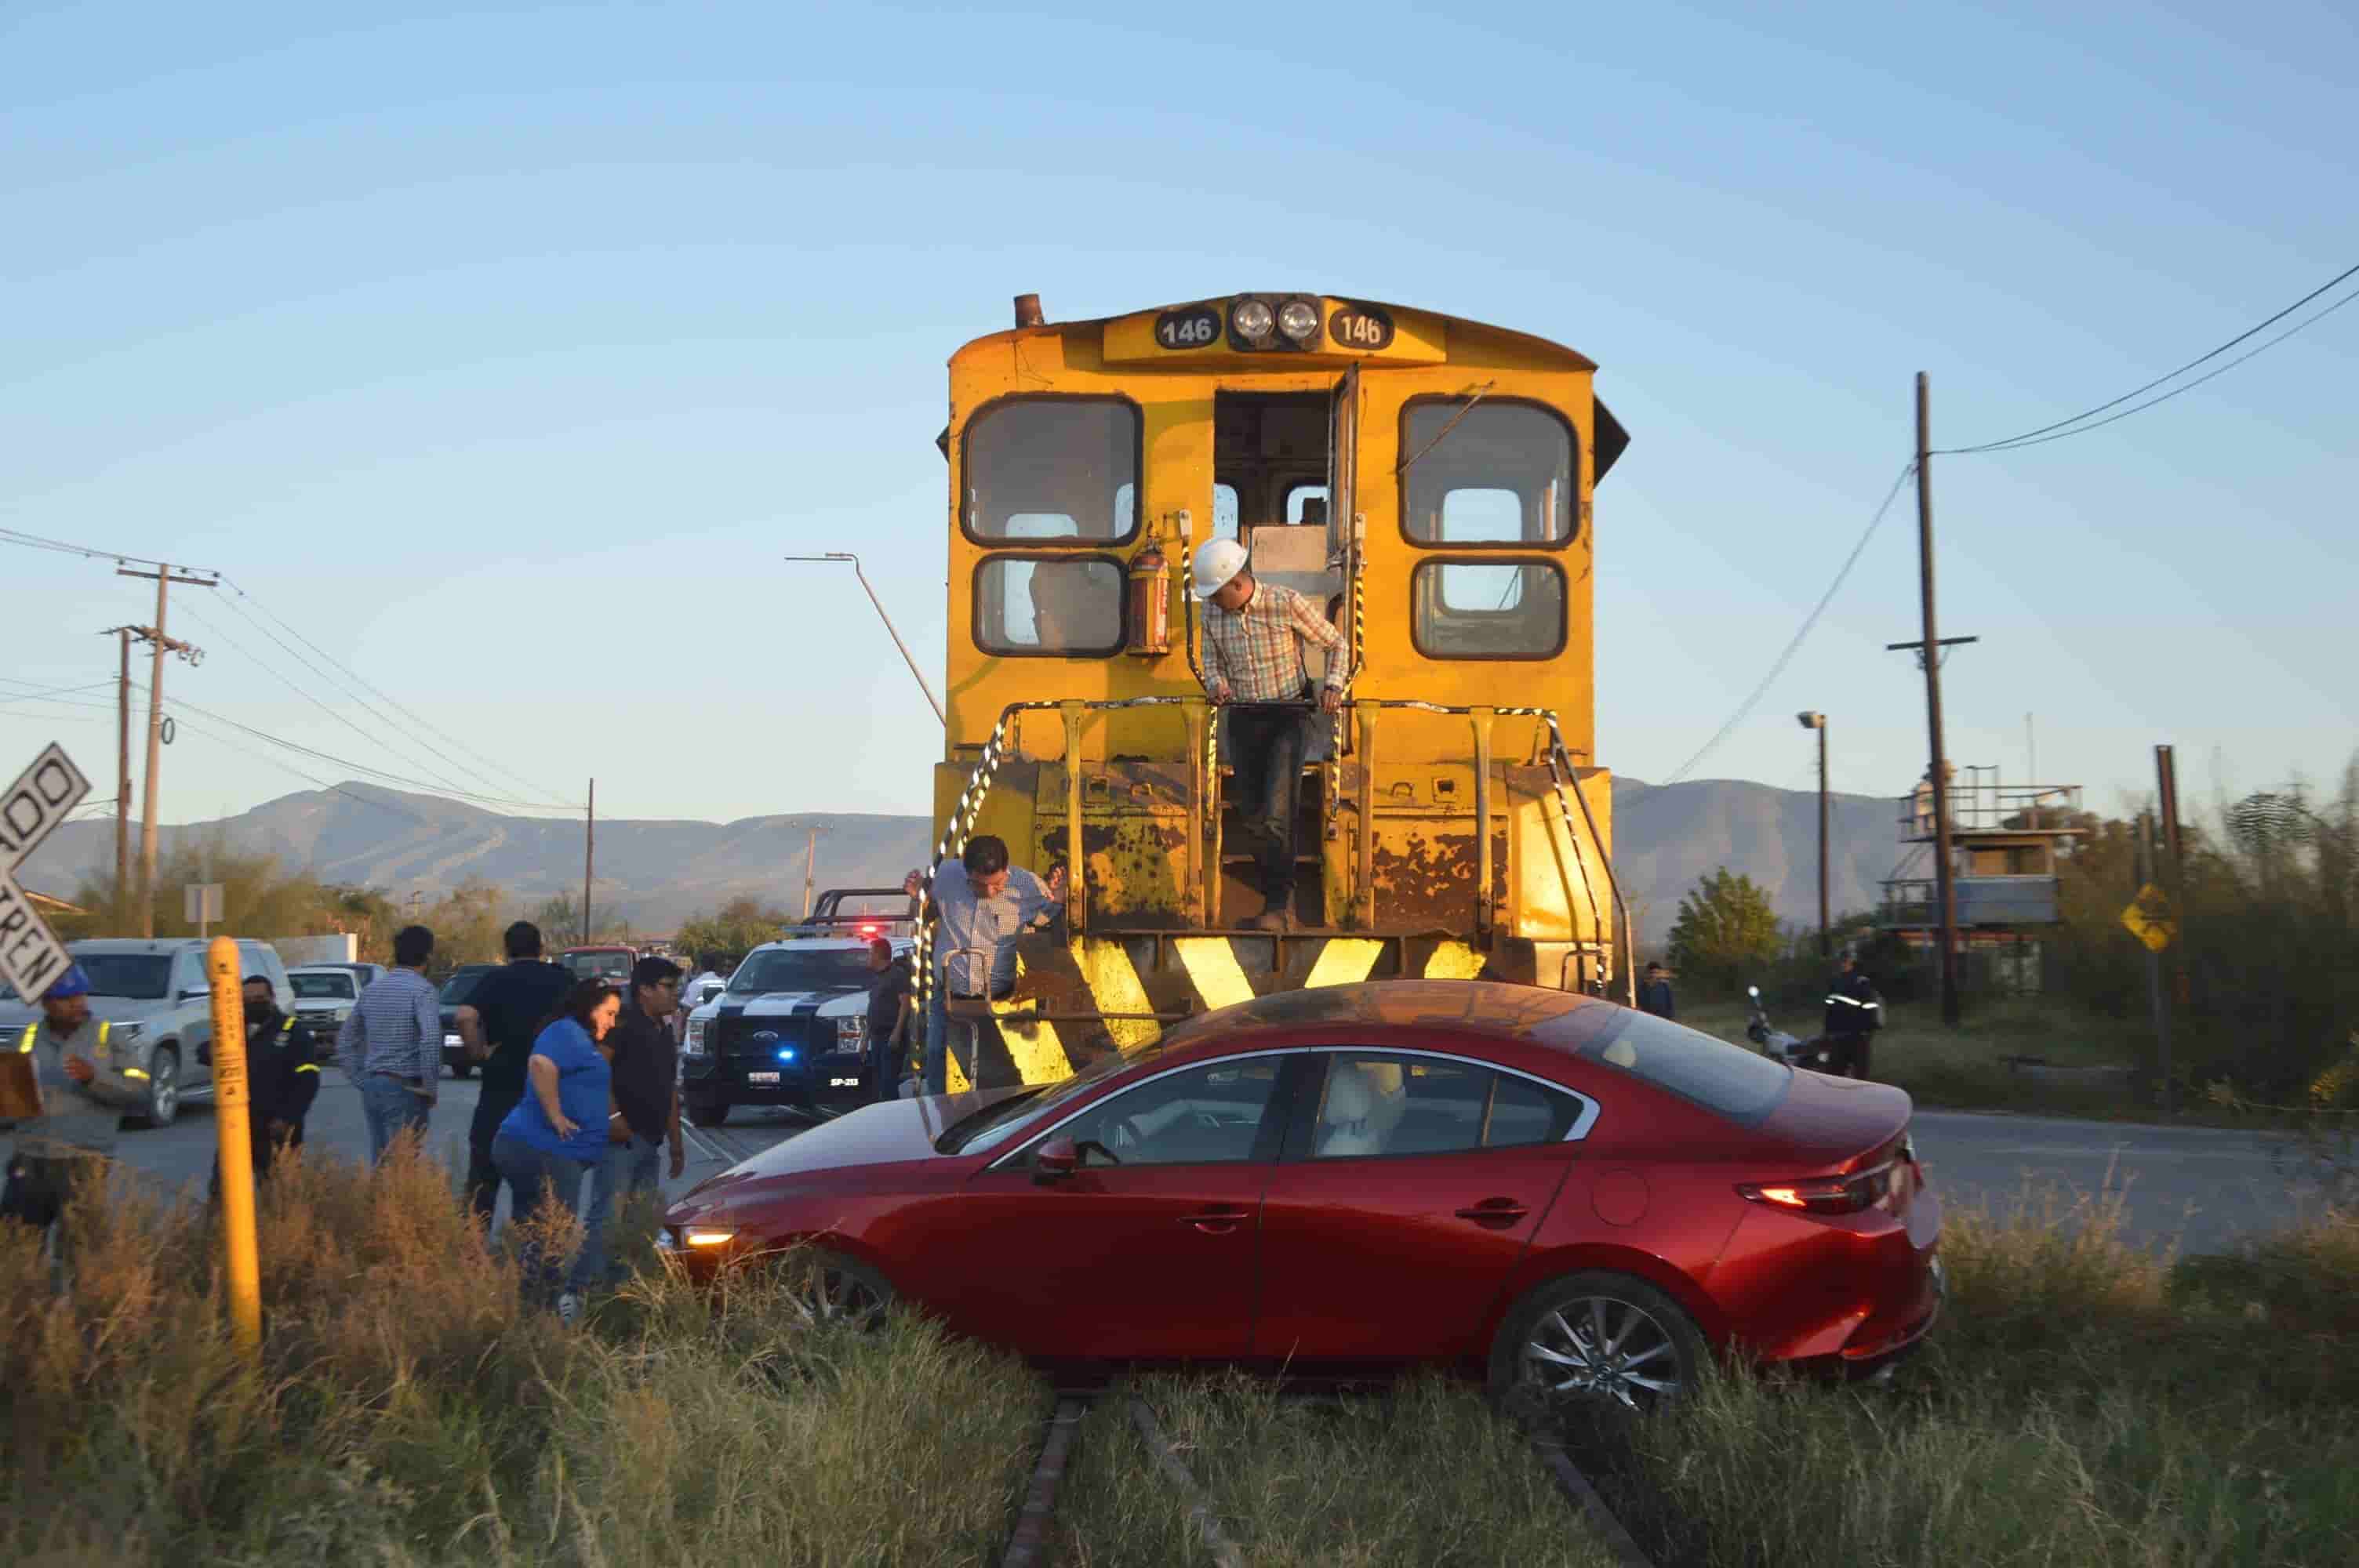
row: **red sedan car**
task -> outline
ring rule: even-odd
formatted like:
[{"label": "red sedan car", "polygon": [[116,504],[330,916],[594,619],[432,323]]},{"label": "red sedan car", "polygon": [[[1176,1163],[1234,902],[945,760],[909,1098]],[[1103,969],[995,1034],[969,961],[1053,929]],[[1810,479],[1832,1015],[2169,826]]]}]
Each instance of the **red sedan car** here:
[{"label": "red sedan car", "polygon": [[1797,1070],[1675,1023],[1577,994],[1482,982],[1402,980],[1288,992],[1210,1013],[1054,1086],[872,1105],[781,1144],[690,1191],[666,1216],[668,1241],[692,1271],[804,1242],[816,1249],[821,1310],[859,1310],[911,1299],[962,1332],[1044,1360],[1225,1360],[1315,1369],[1430,1360],[1484,1367],[1493,1385],[1647,1406],[1693,1380],[1709,1351],[1866,1369],[1898,1355],[1928,1331],[1940,1305],[1940,1202],[1927,1190],[1908,1134],[1912,1103],[1901,1089]]}]

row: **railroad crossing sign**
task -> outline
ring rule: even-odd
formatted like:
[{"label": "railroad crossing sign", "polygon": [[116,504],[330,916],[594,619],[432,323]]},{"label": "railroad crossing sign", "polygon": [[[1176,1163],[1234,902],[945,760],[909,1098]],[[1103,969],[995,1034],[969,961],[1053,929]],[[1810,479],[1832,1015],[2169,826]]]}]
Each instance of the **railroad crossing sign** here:
[{"label": "railroad crossing sign", "polygon": [[72,962],[62,946],[15,880],[15,871],[90,793],[92,785],[59,745],[52,743],[0,796],[0,975],[27,1001],[35,1000]]},{"label": "railroad crossing sign", "polygon": [[2152,951],[2158,953],[2171,944],[2178,933],[2178,916],[2169,894],[2152,882],[2145,885],[2121,915],[2123,925]]}]

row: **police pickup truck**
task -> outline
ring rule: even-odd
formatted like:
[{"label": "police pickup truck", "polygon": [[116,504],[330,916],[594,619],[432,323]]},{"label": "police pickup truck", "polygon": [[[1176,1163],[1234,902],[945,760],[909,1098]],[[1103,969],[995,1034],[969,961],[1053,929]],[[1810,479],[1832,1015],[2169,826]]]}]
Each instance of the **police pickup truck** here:
[{"label": "police pickup truck", "polygon": [[[871,1098],[867,1033],[868,990],[876,977],[870,965],[870,935],[843,934],[842,926],[799,928],[747,955],[719,996],[690,1012],[681,1050],[680,1097],[688,1118],[699,1126],[719,1126],[740,1105],[784,1106],[818,1117],[840,1114]],[[898,958],[911,955],[915,942],[907,935],[887,935]]]}]

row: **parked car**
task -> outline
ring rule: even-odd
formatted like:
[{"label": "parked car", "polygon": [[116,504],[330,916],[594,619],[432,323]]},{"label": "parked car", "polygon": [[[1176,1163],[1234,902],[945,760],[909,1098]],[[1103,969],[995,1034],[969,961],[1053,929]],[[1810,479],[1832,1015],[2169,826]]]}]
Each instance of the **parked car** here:
[{"label": "parked car", "polygon": [[294,1016],[313,1032],[315,1036],[332,1046],[336,1035],[352,1011],[365,982],[350,965],[306,965],[287,971],[295,999]]},{"label": "parked car", "polygon": [[342,962],[341,963],[302,966],[306,968],[336,968],[345,969],[354,974],[362,989],[386,973],[386,966],[366,962]]},{"label": "parked car", "polygon": [[484,978],[501,966],[485,963],[458,966],[442,982],[439,994],[442,1035],[441,1061],[456,1079],[469,1078],[478,1065],[468,1054],[457,1027],[456,1013]]},{"label": "parked car", "polygon": [[1402,980],[1290,991],[1209,1013],[1055,1085],[873,1104],[804,1133],[698,1185],[667,1212],[665,1243],[690,1273],[806,1244],[822,1303],[856,1314],[902,1297],[938,1314],[953,1329],[1046,1361],[1228,1361],[1305,1370],[1432,1361],[1481,1369],[1497,1392],[1647,1409],[1692,1386],[1712,1353],[1864,1371],[1890,1362],[1926,1335],[1941,1304],[1940,1217],[1910,1142],[1911,1100],[1901,1089],[1800,1071],[1670,1022],[1578,994],[1484,982]]},{"label": "parked car", "polygon": [[[132,1119],[151,1127],[169,1126],[186,1100],[211,1100],[214,1090],[208,1050],[212,1033],[205,959],[209,942],[199,938],[99,938],[69,944],[68,951],[91,979],[91,1015],[109,1023],[113,1066],[126,1076],[144,1074],[145,1103],[130,1111]],[[296,1000],[287,970],[274,948],[260,940],[238,939],[243,976],[267,976],[282,1011],[293,1012]],[[39,1016],[38,1008],[8,992],[0,993],[0,1034]]]},{"label": "parked car", "polygon": [[601,945],[566,948],[560,954],[558,961],[571,971],[578,979],[600,979],[627,992],[630,975],[638,957],[636,950],[631,946]]}]

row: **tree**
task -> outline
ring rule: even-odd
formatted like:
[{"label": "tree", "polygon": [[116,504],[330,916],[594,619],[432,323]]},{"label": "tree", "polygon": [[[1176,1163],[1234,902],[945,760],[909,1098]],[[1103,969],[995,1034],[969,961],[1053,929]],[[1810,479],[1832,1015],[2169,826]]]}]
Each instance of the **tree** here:
[{"label": "tree", "polygon": [[545,942],[552,946],[560,946],[573,942],[581,935],[581,908],[569,893],[560,892],[542,903],[528,917],[541,930]]},{"label": "tree", "polygon": [[739,897],[725,903],[716,914],[697,915],[680,924],[675,940],[683,951],[693,954],[713,951],[740,955],[777,936],[781,929],[791,923],[791,917],[778,908],[766,908],[753,897]]},{"label": "tree", "polygon": [[1778,925],[1766,893],[1746,875],[1732,873],[1723,864],[1681,898],[1669,944],[1674,968],[1692,986],[1714,991],[1734,990],[1749,971],[1756,971],[1777,959],[1782,945]]}]

